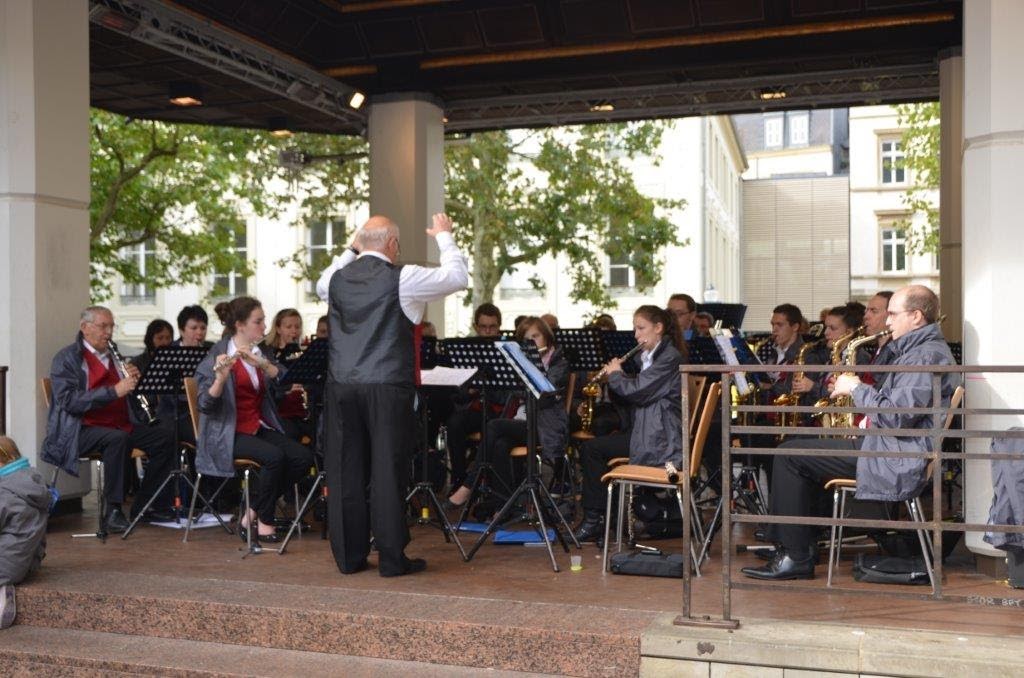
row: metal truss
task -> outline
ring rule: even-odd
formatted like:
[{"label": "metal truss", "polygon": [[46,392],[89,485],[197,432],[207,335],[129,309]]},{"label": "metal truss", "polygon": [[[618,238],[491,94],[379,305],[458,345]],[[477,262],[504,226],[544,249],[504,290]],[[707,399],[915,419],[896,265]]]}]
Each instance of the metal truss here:
[{"label": "metal truss", "polygon": [[729,79],[699,81],[636,87],[610,87],[606,89],[568,90],[480,99],[453,100],[446,103],[447,133],[503,128],[552,126],[583,123],[815,108],[824,108],[937,99],[939,85],[938,64],[932,63],[899,66],[875,67]]},{"label": "metal truss", "polygon": [[238,34],[217,27],[190,14],[157,0],[90,0],[90,20],[100,26],[121,33],[141,42],[192,61],[354,126],[363,134],[367,121],[366,113],[351,107],[348,102],[356,90],[311,68],[295,59],[248,40]]}]

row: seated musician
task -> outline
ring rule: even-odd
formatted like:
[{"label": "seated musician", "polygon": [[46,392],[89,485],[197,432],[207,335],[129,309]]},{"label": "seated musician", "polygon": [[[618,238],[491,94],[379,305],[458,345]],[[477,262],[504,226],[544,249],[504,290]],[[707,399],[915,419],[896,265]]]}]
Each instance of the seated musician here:
[{"label": "seated musician", "polygon": [[681,341],[687,341],[692,338],[694,332],[693,323],[696,313],[696,303],[692,296],[682,293],[677,293],[671,295],[667,304],[667,310],[676,321]]},{"label": "seated musician", "polygon": [[148,324],[144,337],[144,352],[134,357],[130,361],[141,373],[145,372],[158,349],[170,345],[173,339],[173,329],[168,321],[161,319],[155,319]]},{"label": "seated musician", "polygon": [[318,318],[315,335],[315,339],[326,339],[328,336],[328,316],[325,315]]},{"label": "seated musician", "polygon": [[[880,291],[867,302],[865,309],[863,322],[865,329],[865,335],[870,336],[878,335],[887,329],[888,309],[888,304],[893,295],[892,291]],[[869,344],[861,348],[857,357],[857,364],[864,364],[885,365],[890,363],[892,358],[891,353],[892,344],[890,336],[883,336],[878,338],[874,344]],[[863,382],[869,385],[876,384],[876,375],[872,373],[861,373],[860,377]]]},{"label": "seated musician", "polygon": [[[814,350],[805,357],[804,364],[831,364],[833,360],[833,351],[836,341],[851,334],[863,324],[865,306],[857,302],[850,302],[846,304],[830,308],[824,317],[824,329],[825,345]],[[794,393],[808,394],[815,400],[825,396],[828,392],[827,386],[832,375],[824,372],[810,372],[792,378],[792,389]]]},{"label": "seated musician", "polygon": [[637,342],[643,346],[642,352],[632,359],[641,367],[637,376],[626,375],[622,370],[621,360],[615,357],[605,367],[610,391],[632,405],[632,429],[585,441],[581,448],[581,461],[583,476],[583,519],[576,532],[578,541],[594,541],[604,530],[605,491],[600,479],[607,470],[607,463],[611,458],[628,456],[632,464],[660,466],[670,461],[679,466],[682,454],[680,375],[679,368],[683,361],[677,323],[667,310],[651,305],[638,307],[633,317],[634,332]]},{"label": "seated musician", "polygon": [[[295,308],[285,308],[275,314],[271,328],[264,341],[259,344],[259,348],[276,362],[286,367],[301,355],[302,317]],[[278,401],[278,410],[286,435],[297,441],[302,441],[303,437],[312,440],[314,431],[307,408],[305,390],[301,384],[292,384]]]},{"label": "seated musician", "polygon": [[264,335],[265,316],[259,301],[251,297],[240,297],[218,305],[216,311],[227,329],[227,337],[217,342],[195,372],[199,390],[200,421],[196,463],[197,470],[206,475],[225,477],[234,476],[233,460],[237,458],[251,459],[260,465],[252,512],[241,518],[239,531],[244,541],[256,522],[254,540],[277,542],[273,513],[277,499],[307,474],[313,463],[312,451],[285,435],[274,401],[284,370],[273,358],[264,354],[257,344]]},{"label": "seated musician", "polygon": [[[916,458],[775,456],[769,507],[773,515],[810,516],[816,499],[825,483],[835,478],[857,478],[857,499],[891,502],[903,501],[917,496],[928,481],[925,472],[928,460]],[[898,290],[889,301],[887,322],[892,332],[892,365],[953,365],[955,361],[937,323],[939,299],[928,287],[912,285]],[[851,395],[856,408],[918,408],[931,406],[931,374],[906,372],[879,374],[879,384],[870,386],[854,375],[844,374],[836,379],[833,396]],[[919,437],[862,436],[858,439],[793,439],[782,444],[780,448],[879,451],[931,451],[931,438],[925,433],[932,427],[931,415],[884,413],[868,415],[862,427],[924,429]],[[813,578],[815,569],[814,541],[819,530],[816,526],[794,525],[775,525],[779,546],[773,559],[766,566],[742,568],[743,573],[753,578],[775,580]],[[960,378],[955,373],[942,376],[942,405],[947,406]]]},{"label": "seated musician", "polygon": [[[448,459],[451,466],[451,487],[457,487],[463,484],[466,476],[468,443],[467,438],[470,433],[480,433],[482,426],[481,409],[484,409],[483,417],[489,420],[502,414],[508,393],[491,390],[486,391],[488,403],[481,404],[478,392],[461,390],[449,401],[450,411],[436,411],[432,414],[446,421]],[[502,319],[501,311],[492,303],[483,303],[475,309],[473,325],[476,336],[499,339]]]},{"label": "seated musician", "polygon": [[697,313],[694,317],[693,327],[697,336],[704,337],[709,337],[711,329],[714,326],[715,320],[711,313],[704,311],[702,311]]},{"label": "seated musician", "polygon": [[[775,307],[770,320],[771,328],[771,339],[773,351],[765,364],[793,364],[797,357],[804,342],[800,330],[803,319],[802,311],[795,305],[786,303]],[[790,393],[792,389],[792,373],[775,373],[769,372],[773,382],[769,386],[772,397]]]},{"label": "seated musician", "polygon": [[[544,320],[533,315],[520,322],[515,334],[515,341],[533,341],[541,354],[541,360],[548,379],[560,392],[555,396],[542,398],[538,404],[538,414],[537,431],[543,459],[554,466],[564,458],[564,451],[567,440],[567,418],[563,399],[568,380],[569,365],[561,349],[555,345],[553,332]],[[490,420],[487,425],[486,449],[477,455],[477,461],[470,468],[465,481],[449,498],[449,508],[461,507],[468,499],[478,470],[478,463],[485,460],[492,463],[499,485],[514,491],[515,484],[510,453],[515,446],[527,445],[527,426],[525,405],[521,405],[513,419],[500,418]]]},{"label": "seated musician", "polygon": [[[198,347],[210,348],[214,343],[206,340],[208,321],[208,315],[202,307],[197,305],[190,305],[182,308],[176,319],[179,337],[169,344],[173,346]],[[195,437],[186,397],[182,392],[177,399],[177,407],[174,398],[162,396],[157,399],[157,410],[161,422],[177,422],[177,440],[195,445]]]},{"label": "seated musician", "polygon": [[[145,505],[176,463],[174,436],[169,427],[149,426],[135,421],[135,410],[130,407],[127,399],[136,387],[140,374],[134,365],[126,364],[122,375],[110,350],[110,342],[115,326],[112,312],[104,306],[90,306],[81,313],[80,330],[73,343],[60,350],[54,357],[50,373],[52,395],[41,459],[77,477],[80,457],[94,451],[101,452],[104,465],[104,492],[106,501],[105,530],[110,533],[123,532],[129,524],[122,510],[126,464],[133,448],[141,449],[149,457],[145,476],[135,497],[133,513]],[[164,521],[175,519],[160,498],[142,520]]]}]

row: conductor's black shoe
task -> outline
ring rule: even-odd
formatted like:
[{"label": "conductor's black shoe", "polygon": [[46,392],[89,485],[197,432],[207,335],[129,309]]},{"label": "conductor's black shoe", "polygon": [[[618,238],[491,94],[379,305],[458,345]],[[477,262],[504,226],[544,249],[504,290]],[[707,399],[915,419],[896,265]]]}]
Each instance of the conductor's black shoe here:
[{"label": "conductor's black shoe", "polygon": [[116,534],[125,532],[129,526],[129,522],[120,508],[113,508],[109,510],[104,521],[104,528],[106,532]]},{"label": "conductor's black shoe", "polygon": [[426,560],[421,558],[404,558],[402,570],[397,572],[380,572],[380,576],[385,577],[391,577],[400,576],[417,573],[426,569]]},{"label": "conductor's black shoe", "polygon": [[800,560],[794,560],[787,553],[779,552],[774,558],[765,565],[760,567],[745,567],[741,570],[744,575],[752,578],[764,580],[781,580],[810,579],[814,578],[815,561],[812,555]]},{"label": "conductor's black shoe", "polygon": [[596,542],[603,539],[604,527],[604,521],[603,516],[599,517],[592,515],[585,515],[583,520],[576,530],[575,535],[577,541],[581,543],[588,542]]}]

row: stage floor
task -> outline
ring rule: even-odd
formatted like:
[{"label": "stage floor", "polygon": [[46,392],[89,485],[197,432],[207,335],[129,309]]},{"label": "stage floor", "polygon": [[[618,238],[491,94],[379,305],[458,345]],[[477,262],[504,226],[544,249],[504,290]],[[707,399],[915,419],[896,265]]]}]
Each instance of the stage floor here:
[{"label": "stage floor", "polygon": [[[372,554],[370,570],[348,576],[338,573],[327,541],[322,540],[316,527],[299,539],[293,539],[283,557],[270,551],[243,559],[240,539],[217,527],[193,531],[188,544],[181,543],[182,531],[143,525],[127,541],[115,536],[102,543],[94,539],[71,539],[71,533],[94,529],[93,511],[52,519],[43,569],[26,585],[59,589],[64,578],[116,583],[121,575],[171,576],[182,582],[194,580],[279,584],[334,590],[334,594],[428,594],[457,600],[514,601],[588,607],[607,624],[635,628],[663,613],[682,610],[682,580],[604,574],[601,569],[601,552],[593,543],[582,547],[584,570],[571,573],[568,555],[558,547],[555,554],[562,571],[554,573],[544,547],[485,544],[470,563],[463,562],[454,544],[447,544],[438,528],[414,525],[408,555],[427,559],[428,570],[418,575],[386,579],[377,575]],[[902,599],[889,593],[927,593],[927,587],[861,585],[851,580],[849,559],[843,561],[834,584],[879,595],[859,595],[825,589],[825,566],[820,564],[816,580],[778,584],[768,590],[734,590],[732,594],[733,617],[840,623],[865,626],[1024,636],[1019,607],[1024,607],[1024,591],[1012,589],[1006,583],[975,573],[969,555],[959,550],[945,565],[944,593],[970,597],[988,604]],[[721,614],[722,578],[720,551],[703,567],[704,576],[693,580],[693,613],[713,615]],[[733,581],[746,582],[738,568],[759,562],[750,554],[733,557]],[[681,539],[650,542],[667,552],[681,552]],[[733,543],[752,543],[737,525]],[[582,628],[593,622],[588,612],[578,622]],[[477,535],[462,536],[467,549]]]}]

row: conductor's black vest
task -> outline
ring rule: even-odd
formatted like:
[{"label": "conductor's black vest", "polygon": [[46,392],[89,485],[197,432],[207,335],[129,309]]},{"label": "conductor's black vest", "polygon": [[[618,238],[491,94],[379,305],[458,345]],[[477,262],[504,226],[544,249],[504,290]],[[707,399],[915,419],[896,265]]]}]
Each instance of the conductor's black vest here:
[{"label": "conductor's black vest", "polygon": [[413,386],[415,381],[414,326],[401,308],[399,290],[401,268],[372,255],[361,257],[333,274],[329,288],[329,337],[330,349],[329,376],[334,382],[345,384],[388,384]]}]

